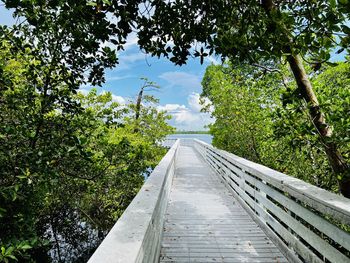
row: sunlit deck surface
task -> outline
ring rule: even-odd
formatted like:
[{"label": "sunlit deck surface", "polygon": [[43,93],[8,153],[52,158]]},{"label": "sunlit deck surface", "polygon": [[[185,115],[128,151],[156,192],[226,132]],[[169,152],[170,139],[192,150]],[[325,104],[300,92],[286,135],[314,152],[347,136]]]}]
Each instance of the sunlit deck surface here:
[{"label": "sunlit deck surface", "polygon": [[202,141],[190,139],[172,141],[172,146],[154,170],[139,192],[90,259],[88,263],[155,263],[198,262],[202,263],[215,262],[268,262],[315,262],[350,263],[350,234],[342,229],[336,223],[350,226],[350,205],[348,199],[261,165],[214,147]]},{"label": "sunlit deck surface", "polygon": [[218,177],[193,147],[180,146],[176,163],[176,168],[166,213],[161,246],[160,262],[253,262],[288,262],[278,249],[235,199]]}]

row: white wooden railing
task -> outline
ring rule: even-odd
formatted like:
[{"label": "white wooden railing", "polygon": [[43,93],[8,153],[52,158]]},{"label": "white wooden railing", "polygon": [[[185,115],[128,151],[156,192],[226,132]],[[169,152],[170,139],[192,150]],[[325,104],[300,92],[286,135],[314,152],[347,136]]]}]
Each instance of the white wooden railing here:
[{"label": "white wooden railing", "polygon": [[161,145],[168,148],[171,148],[175,143],[178,139],[174,138],[166,138],[160,142]]},{"label": "white wooden railing", "polygon": [[161,145],[165,147],[169,147],[169,148],[178,140],[180,141],[180,145],[185,146],[191,146],[191,148],[194,144],[194,139],[192,138],[183,138],[179,139],[171,138],[165,138],[161,143]]},{"label": "white wooden railing", "polygon": [[179,141],[176,141],[147,180],[144,185],[104,240],[89,260],[88,263],[126,263],[145,262],[149,263],[158,262],[160,251],[160,244],[162,236],[165,212],[175,167],[175,162]]},{"label": "white wooden railing", "polygon": [[276,244],[291,262],[334,262],[341,263],[350,262],[350,234],[337,226],[341,224],[350,229],[350,200],[319,188],[261,165],[252,162],[225,151],[217,149],[212,146],[201,141],[195,140],[194,146],[221,178],[237,199]]}]

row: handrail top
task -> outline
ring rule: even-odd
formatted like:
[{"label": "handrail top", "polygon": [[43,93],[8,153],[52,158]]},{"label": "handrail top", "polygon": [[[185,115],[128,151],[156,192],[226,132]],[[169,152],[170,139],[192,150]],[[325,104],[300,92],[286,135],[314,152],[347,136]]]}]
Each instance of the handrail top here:
[{"label": "handrail top", "polygon": [[161,195],[167,175],[170,169],[171,164],[175,157],[176,151],[179,145],[179,139],[174,144],[168,151],[157,166],[155,168],[138,193],[112,228],[106,237],[89,260],[88,263],[113,262],[136,262],[145,236],[149,225],[153,223],[152,218],[153,213]]},{"label": "handrail top", "polygon": [[209,144],[198,139],[194,139],[196,142],[214,150],[223,156],[227,158],[232,162],[237,164],[246,171],[277,188],[286,192],[292,196],[303,202],[307,205],[323,213],[331,215],[342,223],[350,224],[350,200],[347,198],[310,184],[294,177],[289,176],[260,164],[255,163],[233,154],[216,148]]}]

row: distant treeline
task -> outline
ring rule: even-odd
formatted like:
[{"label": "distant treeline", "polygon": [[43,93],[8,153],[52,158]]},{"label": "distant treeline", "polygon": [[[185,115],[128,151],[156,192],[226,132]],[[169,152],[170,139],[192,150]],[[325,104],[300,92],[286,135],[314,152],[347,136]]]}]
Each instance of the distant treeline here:
[{"label": "distant treeline", "polygon": [[174,134],[210,134],[210,132],[208,131],[175,131]]}]

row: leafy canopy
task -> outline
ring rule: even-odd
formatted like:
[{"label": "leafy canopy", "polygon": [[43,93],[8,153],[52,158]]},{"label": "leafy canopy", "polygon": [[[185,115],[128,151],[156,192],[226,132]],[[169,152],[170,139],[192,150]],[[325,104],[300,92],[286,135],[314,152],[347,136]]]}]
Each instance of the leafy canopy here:
[{"label": "leafy canopy", "polygon": [[[2,168],[0,174],[0,261],[11,260],[49,262],[49,253],[55,261],[86,261],[91,253],[137,193],[150,170],[155,167],[166,150],[157,143],[173,130],[166,122],[169,117],[163,112],[157,111],[154,105],[143,101],[139,119],[135,121],[135,105],[131,102],[123,106],[113,101],[111,93],[97,94],[95,89],[86,95],[73,93],[68,83],[58,81],[63,77],[52,72],[49,78],[50,85],[46,85],[39,79],[50,71],[51,66],[34,56],[29,47],[16,53],[9,41],[3,39],[0,43],[0,109],[1,113],[0,138],[0,163]],[[135,125],[139,129],[135,133]]]},{"label": "leafy canopy", "polygon": [[[215,118],[215,122],[210,125],[210,132],[213,136],[213,144],[217,147],[221,148],[253,161],[260,163],[328,190],[339,192],[336,174],[330,169],[327,156],[323,147],[323,141],[316,135],[317,131],[310,121],[307,111],[307,105],[298,98],[294,83],[290,81],[291,75],[283,65],[271,72],[267,72],[256,67],[236,63],[219,66],[212,65],[207,68],[202,82],[203,88],[202,99],[209,99],[212,103],[205,108]],[[320,105],[324,108],[330,124],[334,129],[335,136],[333,140],[340,146],[340,151],[348,162],[350,157],[349,151],[350,105],[349,71],[350,67],[348,63],[341,63],[337,66],[326,68],[314,75],[312,79],[313,84],[319,95]]]},{"label": "leafy canopy", "polygon": [[97,83],[103,78],[103,68],[112,66],[117,62],[114,50],[109,48],[106,42],[112,43],[118,50],[122,49],[127,37],[133,30],[137,32],[139,46],[155,56],[165,56],[178,65],[184,64],[190,55],[199,56],[203,62],[204,57],[215,52],[227,57],[250,61],[278,59],[284,54],[295,53],[310,55],[313,62],[328,61],[330,49],[339,45],[344,49],[349,49],[350,29],[347,24],[350,12],[350,4],[348,0],[336,1],[275,1],[276,9],[272,10],[268,16],[264,9],[264,5],[272,1],[232,0],[202,1],[198,0],[186,1],[181,0],[171,1],[154,0],[96,1],[28,1],[6,0],[5,5],[9,8],[15,8],[17,14],[25,17],[29,24],[26,28],[37,42],[27,41],[53,58],[58,54],[71,68],[79,69],[77,75],[84,73],[79,68],[90,69],[90,80]]}]

